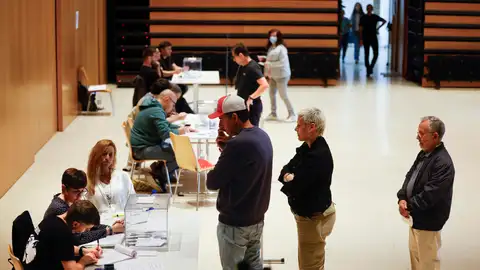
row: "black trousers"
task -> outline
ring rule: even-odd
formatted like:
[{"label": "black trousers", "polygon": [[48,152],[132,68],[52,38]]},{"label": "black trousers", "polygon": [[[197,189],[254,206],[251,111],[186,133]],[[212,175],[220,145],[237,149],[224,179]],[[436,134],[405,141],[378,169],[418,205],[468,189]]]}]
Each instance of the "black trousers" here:
[{"label": "black trousers", "polygon": [[253,103],[250,108],[249,115],[249,119],[252,124],[253,125],[258,127],[263,109],[263,104],[260,98],[258,98],[254,100]]},{"label": "black trousers", "polygon": [[[365,58],[365,65],[367,69],[367,73],[371,74],[378,58],[379,51],[378,50],[378,40],[375,36],[375,38],[364,38],[363,42]],[[369,62],[370,47],[373,51],[373,58],[371,62]]]},{"label": "black trousers", "polygon": [[345,59],[348,46],[348,41],[349,35],[348,33],[343,35],[342,34],[341,41],[341,45],[343,54],[342,56],[342,60],[344,60]]}]

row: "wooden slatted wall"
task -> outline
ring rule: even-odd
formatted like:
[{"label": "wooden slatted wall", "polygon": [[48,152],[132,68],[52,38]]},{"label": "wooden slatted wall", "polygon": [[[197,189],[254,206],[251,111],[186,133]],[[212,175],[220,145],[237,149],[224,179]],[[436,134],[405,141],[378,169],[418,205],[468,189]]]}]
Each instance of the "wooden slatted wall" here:
[{"label": "wooden slatted wall", "polygon": [[[193,0],[179,0],[175,1],[161,0],[150,0],[150,31],[151,45],[155,46],[166,39],[173,44],[175,51],[202,51],[206,49],[210,51],[217,49],[220,53],[225,53],[226,48],[242,41],[253,52],[264,53],[267,40],[267,32],[274,27],[280,29],[284,35],[290,54],[301,52],[322,53],[338,53],[338,36],[337,32],[338,14],[338,0],[332,0]],[[297,84],[319,84],[320,80],[316,81],[301,79],[291,81]],[[330,80],[329,85],[335,84],[337,80]]]},{"label": "wooden slatted wall", "polygon": [[[454,2],[450,1],[433,0],[425,3],[424,52],[424,61],[427,62],[430,55],[480,55],[480,1],[458,1]],[[480,87],[480,82],[441,82],[442,87]],[[433,87],[434,83],[423,78],[422,87]],[[425,75],[429,72],[425,67]]]}]

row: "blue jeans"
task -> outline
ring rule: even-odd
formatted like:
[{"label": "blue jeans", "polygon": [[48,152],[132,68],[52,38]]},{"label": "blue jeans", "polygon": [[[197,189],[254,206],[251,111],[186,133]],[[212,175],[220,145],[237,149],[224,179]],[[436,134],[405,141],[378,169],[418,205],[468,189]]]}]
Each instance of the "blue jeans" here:
[{"label": "blue jeans", "polygon": [[[161,160],[165,160],[170,174],[170,179],[172,179],[174,172],[178,169],[178,165],[175,158],[170,139],[168,139],[160,145],[151,146],[140,149],[133,149],[133,154],[136,159],[145,160],[154,160],[156,159]],[[156,167],[154,171],[152,167],[152,173],[155,179],[164,192],[166,189],[166,173],[162,165],[161,167]]]},{"label": "blue jeans", "polygon": [[223,270],[235,270],[240,262],[244,261],[249,265],[249,269],[258,270],[263,270],[263,261],[260,254],[262,233],[263,233],[263,221],[252,226],[242,227],[236,227],[227,225],[220,222],[217,227],[217,236],[219,244],[219,250],[222,267]]},{"label": "blue jeans", "polygon": [[352,32],[352,35],[354,43],[354,60],[357,61],[359,60],[360,44],[360,35],[358,31],[356,32]]}]

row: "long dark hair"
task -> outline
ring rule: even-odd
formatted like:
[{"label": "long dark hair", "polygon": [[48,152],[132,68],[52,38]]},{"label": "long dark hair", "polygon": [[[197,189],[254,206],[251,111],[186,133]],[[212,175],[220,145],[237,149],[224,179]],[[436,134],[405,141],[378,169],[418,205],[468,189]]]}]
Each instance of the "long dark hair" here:
[{"label": "long dark hair", "polygon": [[354,6],[351,16],[351,18],[349,19],[353,20],[353,19],[356,14],[356,8],[355,8],[358,4],[360,7],[360,9],[358,13],[360,14],[360,18],[361,17],[366,14],[365,13],[363,10],[363,8],[360,2],[357,2]]},{"label": "long dark hair", "polygon": [[272,45],[272,44],[269,39],[272,33],[276,32],[277,34],[277,40],[276,45],[282,45],[286,46],[285,45],[283,38],[283,35],[281,31],[277,29],[272,29],[268,31],[268,36],[267,47],[266,45],[267,51]]}]

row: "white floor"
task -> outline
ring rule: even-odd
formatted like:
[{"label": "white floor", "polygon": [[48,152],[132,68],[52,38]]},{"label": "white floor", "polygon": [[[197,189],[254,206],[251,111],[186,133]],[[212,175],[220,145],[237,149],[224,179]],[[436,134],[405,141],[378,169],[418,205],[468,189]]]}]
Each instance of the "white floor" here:
[{"label": "white floor", "polygon": [[[426,115],[437,115],[445,121],[447,129],[445,143],[453,158],[456,168],[456,179],[451,217],[443,231],[443,247],[441,251],[442,269],[461,270],[479,270],[480,255],[480,218],[476,216],[480,207],[480,201],[476,199],[480,186],[477,169],[480,131],[480,92],[473,91],[447,90],[437,91],[424,89],[408,83],[395,82],[391,84],[377,74],[377,82],[361,80],[355,86],[350,78],[337,87],[290,87],[289,92],[291,99],[297,110],[312,106],[320,107],[327,116],[327,127],[325,136],[331,147],[335,161],[335,168],[332,189],[338,212],[334,232],[327,240],[327,269],[340,270],[364,269],[393,270],[409,270],[407,242],[408,228],[397,213],[396,192],[401,185],[405,174],[419,150],[415,138],[419,117]],[[132,89],[119,89],[114,92],[116,115],[112,117],[78,117],[66,131],[53,137],[38,154],[34,164],[0,201],[0,212],[3,220],[0,224],[0,269],[7,269],[6,256],[6,246],[10,241],[11,221],[25,209],[31,211],[35,223],[39,222],[54,193],[59,192],[61,173],[68,167],[86,168],[88,155],[91,148],[99,139],[110,138],[118,145],[118,167],[122,168],[127,158],[127,150],[124,146],[124,136],[120,125],[130,109]],[[273,270],[296,269],[296,228],[284,195],[279,190],[282,186],[276,181],[280,168],[291,158],[299,144],[294,131],[294,123],[267,123],[265,127],[271,137],[275,149],[274,174],[270,207],[266,215],[264,237],[264,254],[266,258],[285,258],[287,264],[273,266]],[[213,208],[201,208],[199,270],[211,270],[220,269],[216,239],[217,210]],[[209,99],[217,98],[225,93],[223,86],[202,88],[201,98]],[[285,108],[279,99],[280,117],[286,117]],[[267,93],[264,98],[265,112],[269,111],[270,105]],[[345,71],[352,72],[353,64],[346,64]],[[355,72],[364,73],[364,69],[360,65]]]}]

